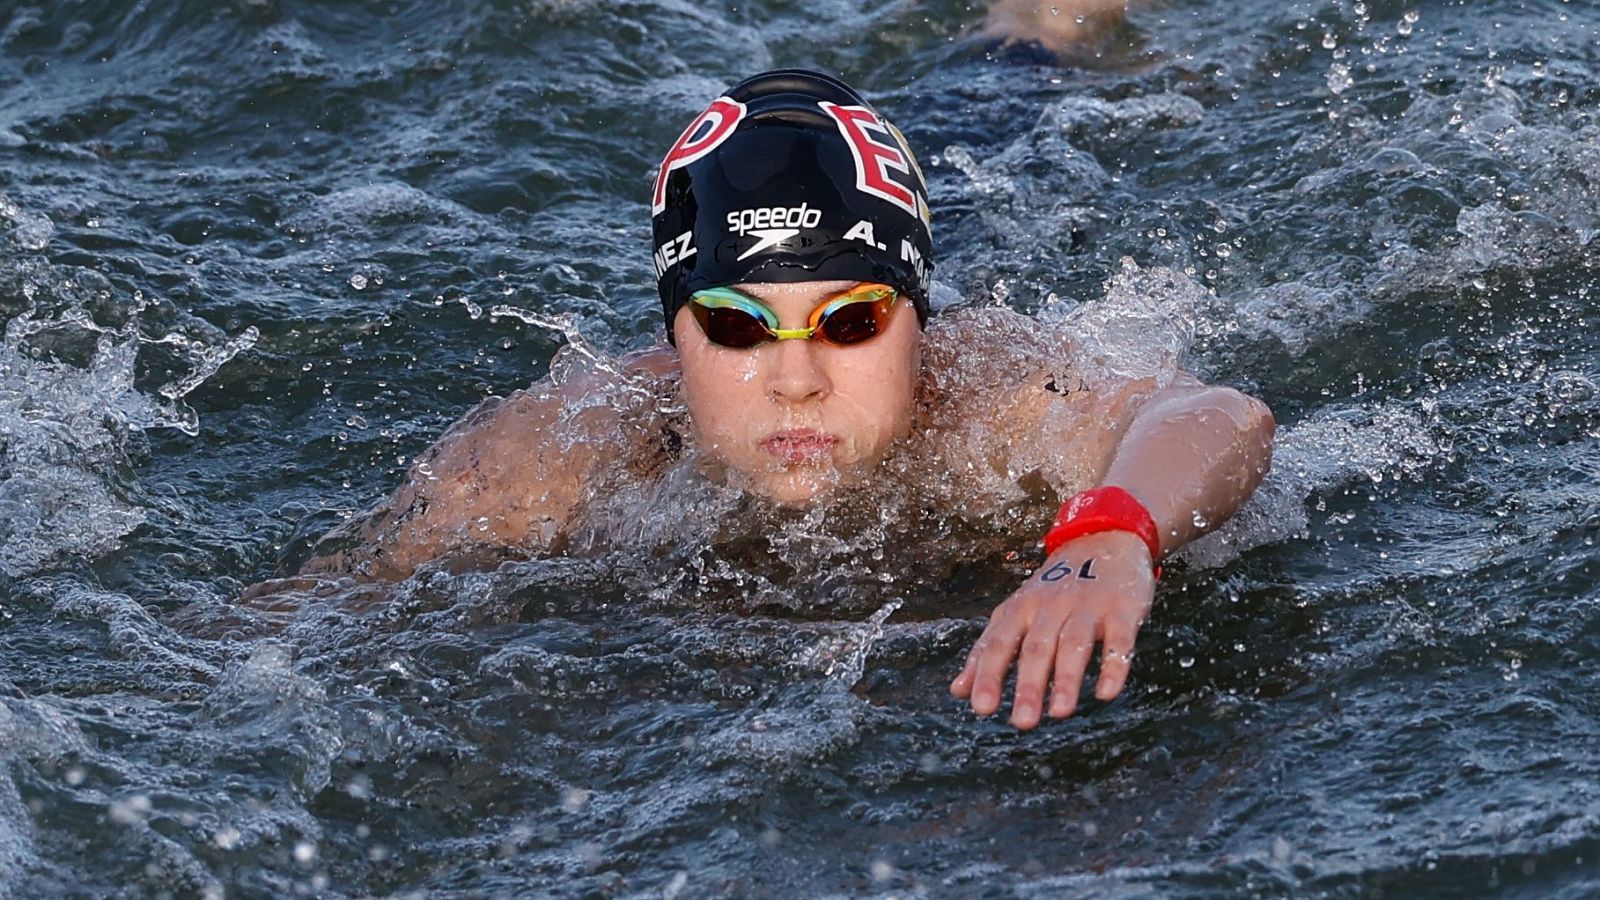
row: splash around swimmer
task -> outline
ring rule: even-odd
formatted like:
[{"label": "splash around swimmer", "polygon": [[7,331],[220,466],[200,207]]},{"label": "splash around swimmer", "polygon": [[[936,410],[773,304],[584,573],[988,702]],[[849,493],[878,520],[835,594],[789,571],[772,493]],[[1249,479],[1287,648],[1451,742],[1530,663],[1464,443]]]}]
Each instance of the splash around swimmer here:
[{"label": "splash around swimmer", "polygon": [[[905,137],[854,90],[826,74],[787,69],[754,75],[714,99],[674,140],[652,185],[653,258],[669,344],[633,359],[639,369],[677,372],[699,466],[708,476],[784,505],[824,504],[841,491],[873,479],[890,450],[912,436],[934,262],[926,182]],[[1094,695],[1107,701],[1123,691],[1139,629],[1150,612],[1161,558],[1224,520],[1248,498],[1270,465],[1274,420],[1265,406],[1253,398],[1183,376],[1146,391],[1133,391],[1095,416],[1048,389],[1022,391],[978,413],[985,421],[962,423],[993,435],[989,454],[1004,454],[1008,435],[1023,433],[1079,457],[1085,483],[1063,500],[1040,567],[996,609],[950,689],[982,716],[999,710],[1007,673],[1016,672],[1010,720],[1019,730],[1074,713],[1094,650],[1101,648]],[[575,378],[484,407],[448,433],[394,496],[346,534],[348,546],[309,561],[301,575],[379,580],[404,579],[421,563],[491,544],[553,553],[581,513],[599,460],[559,435],[575,407],[591,418],[606,415],[584,399],[609,385]],[[1040,534],[1016,535],[1018,552],[1038,547]]]}]

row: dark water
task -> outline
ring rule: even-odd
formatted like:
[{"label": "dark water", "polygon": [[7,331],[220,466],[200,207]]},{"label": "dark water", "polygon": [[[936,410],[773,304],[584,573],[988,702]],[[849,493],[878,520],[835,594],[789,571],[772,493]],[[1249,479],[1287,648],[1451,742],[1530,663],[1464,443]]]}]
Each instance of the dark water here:
[{"label": "dark water", "polygon": [[[973,63],[953,38],[982,15],[964,3],[360,2],[0,3],[0,622],[0,894],[96,896],[869,895],[875,896],[1600,895],[1600,243],[1600,9],[1556,0],[1388,3],[1173,0],[1134,16],[1095,59],[1067,69]],[[423,573],[369,613],[325,603],[282,614],[234,606],[241,587],[295,564],[314,537],[391,490],[413,458],[475,401],[543,376],[564,338],[494,307],[562,316],[607,354],[657,339],[643,199],[661,150],[704,102],[743,74],[778,63],[830,67],[858,83],[919,146],[933,184],[944,303],[1050,311],[1098,303],[1103,327],[1130,331],[1158,306],[1193,333],[1189,367],[1266,398],[1283,426],[1276,473],[1236,524],[1196,548],[1163,587],[1126,695],[1025,736],[963,711],[944,690],[986,612],[1017,576],[980,559],[962,567],[959,533],[929,538],[953,567],[936,578],[909,577],[901,547],[867,561],[824,515],[783,525],[788,548],[823,565],[800,576],[723,536],[721,569],[661,572],[640,554],[514,563],[480,574]],[[643,511],[714,529],[725,507],[666,503]]]}]

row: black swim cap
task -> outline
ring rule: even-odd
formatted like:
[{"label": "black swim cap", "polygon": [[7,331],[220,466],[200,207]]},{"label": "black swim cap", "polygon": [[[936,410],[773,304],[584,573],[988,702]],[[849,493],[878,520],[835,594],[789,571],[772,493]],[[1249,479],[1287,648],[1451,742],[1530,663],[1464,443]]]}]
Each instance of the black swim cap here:
[{"label": "black swim cap", "polygon": [[926,181],[902,134],[845,84],[821,73],[792,69],[761,73],[738,84],[717,99],[689,125],[663,160],[653,192],[654,264],[670,341],[674,315],[695,291],[743,282],[772,283],[831,280],[878,282],[893,286],[912,300],[921,322],[926,322],[932,259]]}]

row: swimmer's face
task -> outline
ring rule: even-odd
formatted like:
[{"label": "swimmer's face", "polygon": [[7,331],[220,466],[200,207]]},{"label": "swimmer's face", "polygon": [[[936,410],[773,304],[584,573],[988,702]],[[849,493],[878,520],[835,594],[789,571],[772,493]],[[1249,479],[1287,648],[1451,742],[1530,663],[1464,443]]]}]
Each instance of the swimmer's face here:
[{"label": "swimmer's face", "polygon": [[[675,340],[682,360],[682,388],[698,445],[748,488],[783,503],[802,503],[868,476],[894,442],[910,430],[916,378],[920,368],[921,330],[911,301],[901,297],[886,330],[866,342],[841,347],[818,340],[785,340],[765,343],[751,349],[729,349],[709,342],[686,304],[674,318]],[[740,284],[735,287],[767,304],[778,316],[782,328],[803,328],[818,303],[858,284],[849,280],[790,284]]]}]

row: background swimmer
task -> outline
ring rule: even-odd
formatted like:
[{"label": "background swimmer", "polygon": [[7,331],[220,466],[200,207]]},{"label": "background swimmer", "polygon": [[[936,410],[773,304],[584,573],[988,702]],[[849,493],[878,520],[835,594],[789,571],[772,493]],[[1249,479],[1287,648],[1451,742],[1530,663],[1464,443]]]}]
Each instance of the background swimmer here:
[{"label": "background swimmer", "polygon": [[[387,505],[336,540],[354,544],[307,562],[302,573],[398,579],[434,557],[511,547],[534,553],[570,550],[570,537],[605,459],[624,458],[637,478],[653,478],[649,459],[675,455],[707,477],[788,506],[822,502],[869,482],[896,445],[918,436],[902,463],[951,486],[951,506],[975,503],[980,471],[1017,483],[1050,470],[1052,487],[1065,503],[1048,559],[996,612],[950,689],[984,716],[999,709],[1004,677],[1015,662],[1017,678],[1011,721],[1021,729],[1073,713],[1093,648],[1103,647],[1095,694],[1104,701],[1117,696],[1127,679],[1138,629],[1150,611],[1158,559],[1225,520],[1248,498],[1269,467],[1274,419],[1263,404],[1232,389],[1209,387],[1178,371],[1073,389],[1068,347],[1050,347],[991,385],[964,384],[937,422],[917,409],[943,373],[922,360],[932,259],[926,186],[902,135],[843,83],[812,72],[781,70],[749,78],[717,99],[685,129],[662,163],[653,198],[656,264],[671,347],[637,356],[626,368],[539,386],[474,412],[436,446]],[[677,381],[688,420],[686,448],[669,452],[654,435],[622,427],[623,413],[596,398],[623,390],[639,374]],[[971,353],[994,322],[958,321],[954,343]],[[950,440],[940,427],[958,429],[969,438],[960,453],[927,449]],[[1025,332],[1039,327],[1015,315],[1003,327]]]}]

